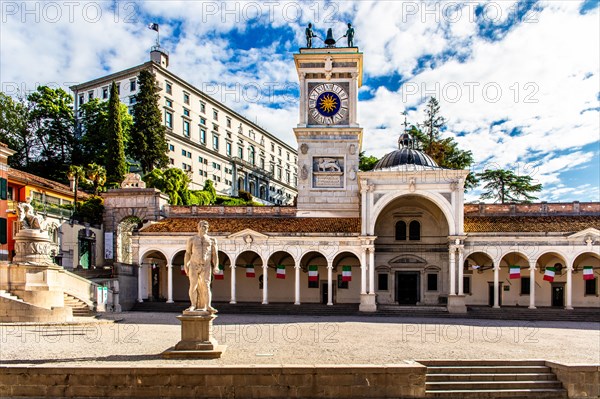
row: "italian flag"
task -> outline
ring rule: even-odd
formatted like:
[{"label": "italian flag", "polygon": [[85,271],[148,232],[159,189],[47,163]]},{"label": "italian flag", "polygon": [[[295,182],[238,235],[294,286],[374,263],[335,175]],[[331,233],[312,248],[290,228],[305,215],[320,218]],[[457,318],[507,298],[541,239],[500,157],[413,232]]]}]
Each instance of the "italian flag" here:
[{"label": "italian flag", "polygon": [[593,267],[591,266],[584,266],[583,269],[583,279],[586,280],[592,280],[596,277],[594,277]]},{"label": "italian flag", "polygon": [[247,265],[246,266],[246,277],[252,278],[256,277],[255,276],[254,266],[251,264]]},{"label": "italian flag", "polygon": [[181,270],[180,268],[181,275],[184,275],[185,277],[186,274],[184,265],[181,265]]},{"label": "italian flag", "polygon": [[314,265],[309,265],[308,273],[308,277],[309,281],[318,281],[318,266]]},{"label": "italian flag", "polygon": [[554,281],[555,273],[555,268],[553,267],[546,267],[544,275],[543,280],[550,281],[548,282],[552,282]]},{"label": "italian flag", "polygon": [[352,266],[343,266],[342,269],[342,281],[344,282],[348,282],[352,280],[351,267]]},{"label": "italian flag", "polygon": [[281,279],[285,279],[286,274],[285,267],[284,265],[277,265],[276,278]]},{"label": "italian flag", "polygon": [[510,266],[509,267],[509,278],[512,279],[518,279],[521,277],[520,272],[520,266],[512,265]]},{"label": "italian flag", "polygon": [[217,280],[223,280],[224,278],[224,266],[221,264],[219,264],[218,267],[218,272],[215,272],[214,274],[214,278]]}]

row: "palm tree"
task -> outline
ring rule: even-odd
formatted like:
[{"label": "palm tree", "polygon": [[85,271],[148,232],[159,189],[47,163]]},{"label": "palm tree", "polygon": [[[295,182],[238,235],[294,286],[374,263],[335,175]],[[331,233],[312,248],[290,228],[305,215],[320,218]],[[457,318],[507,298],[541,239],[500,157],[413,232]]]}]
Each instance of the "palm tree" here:
[{"label": "palm tree", "polygon": [[77,211],[78,191],[79,182],[81,179],[85,179],[85,171],[82,166],[74,165],[70,165],[70,166],[67,172],[67,176],[70,181],[74,181],[74,212]]},{"label": "palm tree", "polygon": [[94,195],[98,196],[99,188],[102,187],[106,182],[106,178],[107,176],[106,169],[102,166],[95,163],[87,164],[86,170],[86,174],[88,179],[92,182],[94,189]]}]

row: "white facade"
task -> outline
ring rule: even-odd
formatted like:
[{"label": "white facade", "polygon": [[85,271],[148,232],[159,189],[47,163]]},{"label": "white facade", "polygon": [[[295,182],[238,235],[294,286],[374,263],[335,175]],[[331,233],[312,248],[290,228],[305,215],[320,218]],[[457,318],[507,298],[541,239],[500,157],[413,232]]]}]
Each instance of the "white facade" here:
[{"label": "white facade", "polygon": [[291,205],[297,194],[297,154],[296,150],[268,132],[186,82],[166,69],[165,54],[154,50],[151,54],[153,60],[139,66],[71,87],[75,97],[76,116],[79,106],[93,98],[108,99],[111,84],[114,80],[118,84],[121,101],[132,109],[138,89],[137,76],[142,69],[150,69],[155,73],[158,84],[161,89],[159,103],[167,130],[168,154],[170,166],[180,168],[188,172],[192,180],[190,189],[201,190],[207,179],[213,180],[217,193],[236,196],[240,190],[248,191],[260,202],[282,205]]}]

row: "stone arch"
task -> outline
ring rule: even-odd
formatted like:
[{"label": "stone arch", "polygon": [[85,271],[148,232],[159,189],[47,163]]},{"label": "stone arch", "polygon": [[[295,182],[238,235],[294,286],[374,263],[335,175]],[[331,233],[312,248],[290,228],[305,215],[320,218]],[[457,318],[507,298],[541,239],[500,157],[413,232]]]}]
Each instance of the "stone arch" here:
[{"label": "stone arch", "polygon": [[429,200],[430,201],[439,208],[444,215],[449,229],[449,235],[455,235],[461,233],[456,231],[456,222],[453,211],[452,206],[448,200],[438,193],[432,192],[426,192],[412,193],[406,190],[401,190],[388,193],[379,199],[375,204],[369,216],[369,220],[367,234],[374,235],[375,226],[380,215],[386,208],[390,204],[401,197],[408,196],[419,196]]},{"label": "stone arch", "polygon": [[115,260],[121,263],[132,264],[134,260],[133,258],[132,237],[133,231],[139,228],[142,222],[137,216],[130,215],[123,218],[118,224],[116,230],[116,236],[115,243],[116,249]]},{"label": "stone arch", "polygon": [[[359,302],[362,281],[360,256],[351,251],[347,250],[339,253],[335,256],[332,263],[333,267],[333,274],[332,279],[333,285],[336,289],[335,296],[335,303],[355,303]],[[350,274],[348,277],[348,270]]]},{"label": "stone arch", "polygon": [[96,264],[96,234],[88,227],[78,230],[77,241],[77,268],[90,269],[95,268]]},{"label": "stone arch", "polygon": [[157,301],[168,298],[167,297],[166,275],[167,271],[166,266],[169,258],[161,249],[147,249],[140,258],[139,278],[141,291],[139,295],[143,300],[147,299],[151,301]]},{"label": "stone arch", "polygon": [[[238,302],[261,302],[263,295],[263,285],[264,277],[262,277],[264,260],[262,256],[259,252],[252,250],[245,250],[235,256],[236,290],[237,294],[236,295]],[[249,277],[247,265],[253,265],[254,277]]]},{"label": "stone arch", "polygon": [[[302,303],[323,303],[323,291],[327,288],[320,283],[327,278],[327,268],[329,264],[328,257],[320,251],[316,250],[308,250],[302,254],[300,258],[301,276],[301,299]],[[315,281],[311,281],[309,277],[311,273],[310,269],[316,266],[317,275]]]}]

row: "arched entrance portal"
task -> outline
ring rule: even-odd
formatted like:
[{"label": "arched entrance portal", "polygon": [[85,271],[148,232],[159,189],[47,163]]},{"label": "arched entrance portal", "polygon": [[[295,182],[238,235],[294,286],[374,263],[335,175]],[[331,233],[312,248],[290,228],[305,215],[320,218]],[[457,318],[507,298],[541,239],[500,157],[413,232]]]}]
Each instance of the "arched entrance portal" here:
[{"label": "arched entrance portal", "polygon": [[448,275],[449,253],[448,247],[449,223],[444,212],[436,203],[422,196],[410,194],[401,196],[389,202],[378,215],[374,226],[375,246],[376,291],[378,298],[378,303],[385,304],[412,305],[432,305],[444,303],[449,291]]},{"label": "arched entrance portal", "polygon": [[166,301],[168,296],[166,280],[167,272],[167,260],[165,255],[158,250],[150,250],[143,255],[141,259],[141,264],[139,270],[138,299],[153,301]]},{"label": "arched entrance portal", "polygon": [[117,252],[116,257],[117,262],[129,264],[133,264],[133,257],[131,239],[133,230],[140,225],[141,221],[137,216],[130,216],[123,219],[117,226],[116,245]]}]

